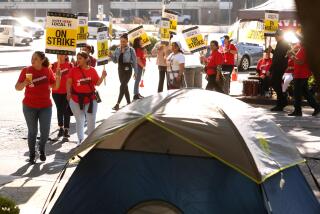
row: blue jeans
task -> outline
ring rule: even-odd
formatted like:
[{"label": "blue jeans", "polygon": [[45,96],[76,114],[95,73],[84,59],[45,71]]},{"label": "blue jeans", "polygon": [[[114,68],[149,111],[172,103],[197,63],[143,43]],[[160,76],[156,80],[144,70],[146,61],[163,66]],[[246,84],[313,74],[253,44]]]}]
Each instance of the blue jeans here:
[{"label": "blue jeans", "polygon": [[76,127],[78,139],[78,142],[81,143],[84,139],[84,132],[85,120],[87,120],[88,134],[89,135],[94,131],[95,127],[96,117],[98,105],[96,101],[97,100],[93,100],[93,106],[92,113],[88,113],[89,104],[85,104],[83,109],[81,111],[79,104],[70,99],[69,105],[75,117],[76,121]]},{"label": "blue jeans", "polygon": [[142,67],[138,66],[137,73],[136,72],[136,77],[134,87],[134,95],[140,94],[139,93],[139,84],[141,80],[142,75],[142,71],[143,71]]},{"label": "blue jeans", "polygon": [[39,120],[40,128],[40,136],[39,147],[39,151],[45,151],[45,145],[48,140],[49,136],[51,120],[52,112],[52,107],[44,108],[31,108],[25,105],[23,105],[23,111],[25,119],[27,124],[28,130],[28,144],[30,155],[35,155],[35,147],[37,138],[38,128],[38,122]]}]

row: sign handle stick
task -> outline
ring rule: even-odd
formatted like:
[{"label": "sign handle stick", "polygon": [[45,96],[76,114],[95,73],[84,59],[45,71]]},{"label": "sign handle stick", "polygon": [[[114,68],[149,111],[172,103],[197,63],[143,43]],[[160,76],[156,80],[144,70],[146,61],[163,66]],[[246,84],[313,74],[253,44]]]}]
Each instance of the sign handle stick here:
[{"label": "sign handle stick", "polygon": [[[106,78],[104,78],[103,80],[104,82],[105,87],[106,85]],[[105,65],[103,65],[103,72],[105,69]]]}]

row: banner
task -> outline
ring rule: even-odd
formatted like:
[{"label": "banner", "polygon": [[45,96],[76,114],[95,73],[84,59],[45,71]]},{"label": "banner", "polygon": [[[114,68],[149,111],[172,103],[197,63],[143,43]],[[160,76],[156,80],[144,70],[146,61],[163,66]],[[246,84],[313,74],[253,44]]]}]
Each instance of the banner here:
[{"label": "banner", "polygon": [[129,41],[132,45],[134,41],[134,40],[139,37],[141,37],[143,45],[142,46],[144,47],[150,44],[151,44],[151,43],[147,34],[143,28],[142,24],[141,26],[138,27],[133,29],[128,32]]},{"label": "banner", "polygon": [[97,44],[98,54],[97,65],[103,65],[108,63],[109,55],[108,57],[109,52],[108,43],[108,27],[100,27],[102,28],[98,28],[97,39]]},{"label": "banner", "polygon": [[264,26],[265,34],[270,35],[274,34],[278,29],[279,17],[279,13],[276,11],[266,11],[265,13]]},{"label": "banner", "polygon": [[163,18],[168,18],[170,21],[170,32],[174,34],[177,34],[178,17],[178,15],[180,13],[171,10],[165,9],[162,15]]},{"label": "banner", "polygon": [[109,14],[109,27],[108,31],[109,39],[112,40],[113,36],[113,18],[112,14]]},{"label": "banner", "polygon": [[49,12],[47,13],[46,32],[46,47],[45,52],[53,54],[72,55],[76,55],[77,39],[77,30],[78,20],[76,15],[67,13]]},{"label": "banner", "polygon": [[160,28],[160,38],[161,42],[163,42],[168,43],[170,40],[170,20],[167,18],[163,18],[161,19]]},{"label": "banner", "polygon": [[84,47],[86,45],[88,36],[88,14],[86,13],[78,13],[78,20],[77,37],[77,47]]},{"label": "banner", "polygon": [[200,31],[198,26],[195,26],[182,31],[184,37],[188,47],[191,53],[193,53],[206,49],[206,47],[204,39]]}]

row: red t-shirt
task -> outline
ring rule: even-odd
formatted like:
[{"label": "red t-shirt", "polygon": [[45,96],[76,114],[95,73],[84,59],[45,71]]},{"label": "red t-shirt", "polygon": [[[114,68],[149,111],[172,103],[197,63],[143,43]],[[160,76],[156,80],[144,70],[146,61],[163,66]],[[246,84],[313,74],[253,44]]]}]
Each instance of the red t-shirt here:
[{"label": "red t-shirt", "polygon": [[139,58],[140,58],[140,61],[141,59],[143,65],[146,66],[146,58],[144,50],[140,48],[138,48],[134,51],[136,51],[136,57]]},{"label": "red t-shirt", "polygon": [[[69,78],[73,79],[72,80],[72,90],[77,93],[90,93],[94,92],[96,83],[97,83],[100,77],[98,75],[96,70],[92,67],[88,69],[80,69],[79,67],[75,67],[73,68],[72,68],[69,74]],[[79,103],[78,96],[72,93],[72,99],[73,101]],[[84,102],[84,104],[90,103],[90,99],[87,97],[85,97]],[[96,99],[94,95],[92,95],[92,99]]]},{"label": "red t-shirt", "polygon": [[288,58],[288,66],[286,70],[285,69],[285,73],[293,73],[294,69],[294,61],[290,58]]},{"label": "red t-shirt", "polygon": [[217,73],[217,69],[216,71],[218,65],[222,65],[223,61],[223,57],[221,53],[218,51],[212,51],[211,55],[207,58],[207,63],[208,61],[207,68],[207,74],[209,75],[213,75]]},{"label": "red t-shirt", "polygon": [[272,64],[272,60],[271,58],[267,59],[265,58],[263,58],[259,60],[257,66],[257,70],[259,73],[260,78],[262,76],[269,75],[269,71]]},{"label": "red t-shirt", "polygon": [[40,70],[36,70],[31,66],[23,69],[20,74],[18,81],[20,83],[24,82],[26,78],[26,73],[31,73],[32,75],[32,80],[33,84],[26,86],[25,92],[25,96],[23,100],[23,104],[31,108],[47,108],[53,105],[50,98],[51,88],[50,84],[51,85],[55,83],[55,78],[53,73],[51,69],[47,68],[43,68]]},{"label": "red t-shirt", "polygon": [[[67,93],[66,86],[67,79],[70,71],[73,67],[72,63],[66,62],[67,63],[60,64],[61,79],[60,86],[58,89],[54,89],[53,88],[52,93],[61,94],[65,94]],[[52,67],[53,72],[56,73],[57,67],[58,62],[55,62]]]},{"label": "red t-shirt", "polygon": [[226,65],[234,65],[235,63],[235,54],[229,53],[231,52],[224,53],[224,49],[237,51],[237,49],[234,44],[230,44],[227,46],[221,46],[220,48],[220,52],[221,52],[223,56],[223,61],[224,59],[223,64]]},{"label": "red t-shirt", "polygon": [[303,62],[303,64],[301,65],[296,64],[298,63],[294,63],[294,78],[299,79],[303,79],[308,78],[310,77],[312,73],[311,72],[308,64],[306,60],[306,55],[305,50],[302,46],[298,52],[297,51],[296,57],[298,60],[302,60]]}]

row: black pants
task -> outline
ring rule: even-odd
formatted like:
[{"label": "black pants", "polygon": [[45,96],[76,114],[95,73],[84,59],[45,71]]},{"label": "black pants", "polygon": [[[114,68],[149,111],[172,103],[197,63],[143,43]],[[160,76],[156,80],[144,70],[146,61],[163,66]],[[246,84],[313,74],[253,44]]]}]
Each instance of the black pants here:
[{"label": "black pants", "polygon": [[216,81],[216,74],[212,74],[214,75],[208,75],[208,83],[206,87],[206,90],[211,90],[215,89],[218,93],[219,92],[223,93],[223,91],[220,84],[218,84],[220,83]]},{"label": "black pants", "polygon": [[118,69],[119,79],[121,84],[120,86],[120,90],[117,104],[118,103],[120,104],[121,101],[124,95],[125,95],[126,100],[129,105],[130,101],[131,103],[130,96],[128,88],[128,83],[131,78],[132,72],[132,68],[128,69],[130,70],[125,70],[124,68],[120,67]]},{"label": "black pants", "polygon": [[159,72],[159,81],[158,88],[158,92],[162,92],[163,91],[163,87],[166,74],[167,68],[166,66],[158,66]]},{"label": "black pants", "polygon": [[269,91],[270,83],[270,77],[266,76],[264,77],[266,78],[261,78],[260,80],[261,86],[260,91],[261,89],[260,94],[263,95],[264,95],[264,93]]},{"label": "black pants", "polygon": [[53,93],[52,96],[54,100],[57,110],[58,125],[61,127],[68,128],[70,127],[70,114],[68,109],[69,105],[66,96],[67,98],[67,94],[59,94]]},{"label": "black pants", "polygon": [[282,91],[282,75],[280,76],[272,77],[271,81],[272,83],[272,87],[275,91],[277,95],[277,106],[280,107],[285,107],[287,104],[287,97],[285,95]]},{"label": "black pants", "polygon": [[234,65],[222,65],[222,71],[225,72],[229,72],[229,74],[230,76],[234,68]]},{"label": "black pants", "polygon": [[307,100],[309,104],[312,108],[316,109],[320,107],[318,103],[317,103],[315,99],[312,95],[308,88],[308,79],[294,79],[294,103],[295,111],[297,112],[301,112],[301,108],[302,96]]}]

